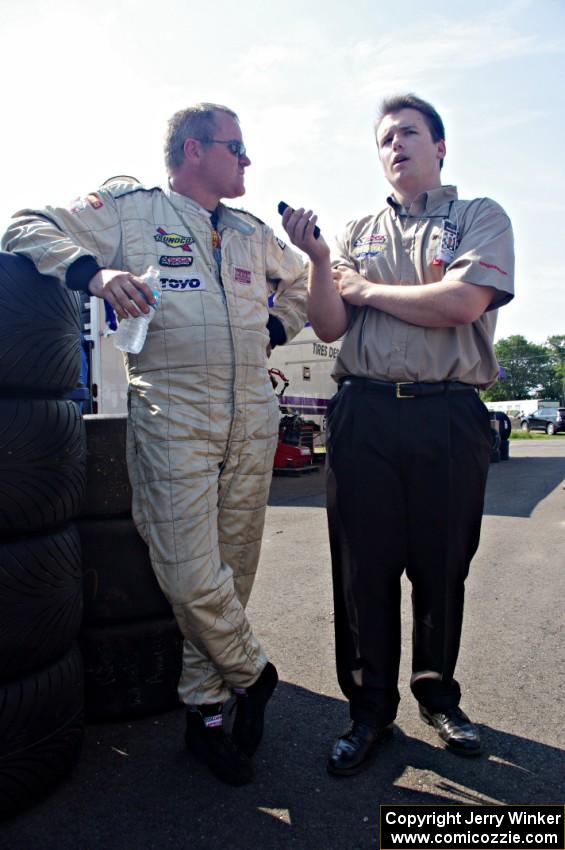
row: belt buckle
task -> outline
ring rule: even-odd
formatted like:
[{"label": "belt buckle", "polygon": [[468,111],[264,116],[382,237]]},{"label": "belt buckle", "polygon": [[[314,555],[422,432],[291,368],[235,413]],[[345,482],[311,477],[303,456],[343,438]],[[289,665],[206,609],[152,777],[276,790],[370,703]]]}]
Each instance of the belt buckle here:
[{"label": "belt buckle", "polygon": [[402,399],[415,398],[415,395],[411,394],[401,394],[401,387],[408,385],[412,385],[416,382],[409,381],[411,382],[396,382],[396,399]]}]

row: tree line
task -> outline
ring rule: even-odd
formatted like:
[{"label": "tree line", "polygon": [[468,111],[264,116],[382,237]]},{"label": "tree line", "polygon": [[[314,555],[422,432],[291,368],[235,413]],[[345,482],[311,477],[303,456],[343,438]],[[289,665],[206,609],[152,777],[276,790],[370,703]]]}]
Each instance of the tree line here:
[{"label": "tree line", "polygon": [[492,401],[533,398],[557,400],[565,404],[565,335],[550,335],[543,344],[529,342],[523,335],[512,335],[499,341],[494,345],[495,352],[500,368],[500,378],[492,387],[480,394],[484,401]]}]

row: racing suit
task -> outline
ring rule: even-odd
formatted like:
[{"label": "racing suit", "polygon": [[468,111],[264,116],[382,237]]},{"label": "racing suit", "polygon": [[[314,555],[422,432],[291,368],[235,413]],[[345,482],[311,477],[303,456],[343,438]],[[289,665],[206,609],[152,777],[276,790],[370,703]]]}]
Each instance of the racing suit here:
[{"label": "racing suit", "polygon": [[[141,276],[151,264],[160,268],[161,296],[142,353],[125,357],[128,376],[128,468],[133,492],[132,515],[138,531],[148,545],[155,574],[171,605],[185,639],[179,696],[187,705],[226,702],[233,688],[251,686],[268,661],[247,620],[245,610],[257,567],[279,424],[278,404],[267,374],[266,348],[269,342],[281,342],[291,338],[303,327],[305,316],[306,278],[303,261],[256,218],[219,204],[216,228],[210,213],[188,197],[163,188],[148,189],[119,179],[74,202],[69,209],[49,207],[18,212],[3,239],[3,248],[30,257],[40,273],[54,276],[71,288],[83,290],[99,268],[116,268]],[[272,308],[267,305],[270,292],[275,293]]]}]

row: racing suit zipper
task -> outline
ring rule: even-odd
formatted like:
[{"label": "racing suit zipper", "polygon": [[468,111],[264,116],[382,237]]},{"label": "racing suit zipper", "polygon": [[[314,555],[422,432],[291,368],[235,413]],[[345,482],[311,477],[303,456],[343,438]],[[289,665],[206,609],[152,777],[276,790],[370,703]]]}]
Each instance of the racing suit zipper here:
[{"label": "racing suit zipper", "polygon": [[231,402],[232,406],[232,413],[229,432],[227,437],[225,454],[224,459],[219,469],[222,469],[229,454],[231,449],[232,440],[236,422],[236,398],[237,394],[236,390],[238,382],[239,371],[236,345],[229,302],[227,298],[226,291],[222,277],[223,259],[226,246],[229,241],[230,232],[225,227],[221,232],[212,228],[212,248],[218,271],[218,278],[221,286],[225,304],[232,347],[233,355],[233,377]]}]

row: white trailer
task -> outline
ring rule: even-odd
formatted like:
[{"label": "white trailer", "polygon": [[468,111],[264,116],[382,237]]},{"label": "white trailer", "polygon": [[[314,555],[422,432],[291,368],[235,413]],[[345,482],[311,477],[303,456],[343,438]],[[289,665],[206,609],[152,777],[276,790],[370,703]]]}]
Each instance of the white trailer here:
[{"label": "white trailer", "polygon": [[83,325],[85,345],[88,353],[89,369],[88,381],[91,399],[90,412],[94,414],[127,414],[127,379],[123,354],[114,346],[112,335],[107,333],[104,303],[100,298],[92,297],[84,303],[85,319]]},{"label": "white trailer", "polygon": [[539,409],[557,409],[560,405],[559,401],[542,399],[520,399],[516,400],[508,400],[492,402],[484,402],[489,410],[506,413],[509,417],[519,418],[530,414]]},{"label": "white trailer", "polygon": [[308,323],[291,342],[274,349],[268,362],[269,368],[279,369],[290,383],[278,400],[282,414],[299,414],[304,420],[314,422],[316,426],[315,448],[321,449],[325,445],[326,415],[328,402],[337,390],[337,386],[331,375],[337,357],[341,347],[341,340],[331,343],[322,343]]}]

